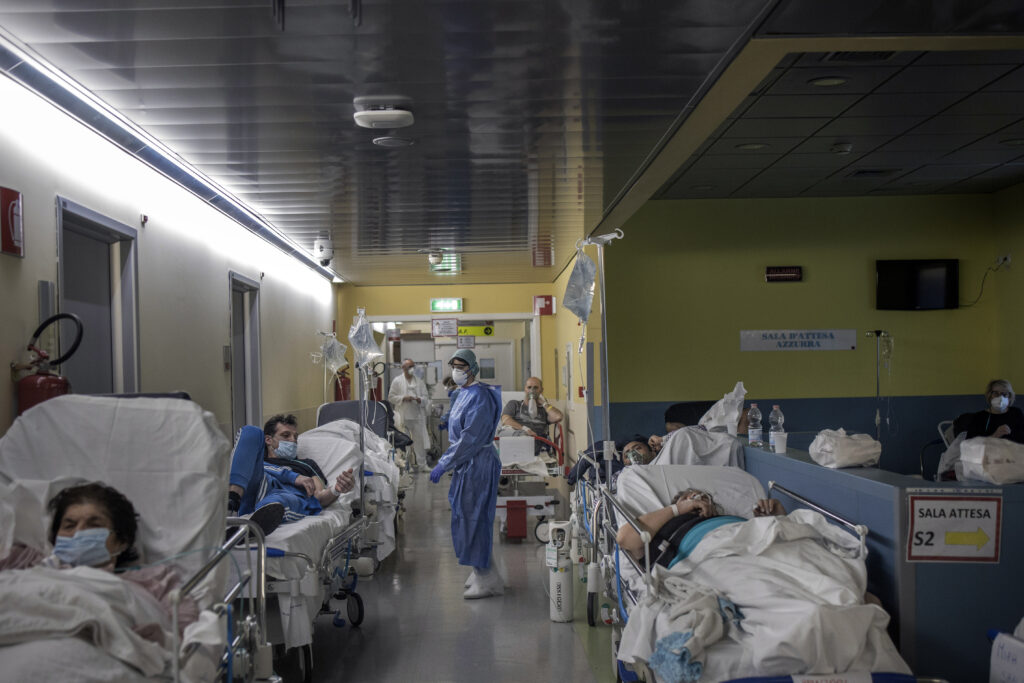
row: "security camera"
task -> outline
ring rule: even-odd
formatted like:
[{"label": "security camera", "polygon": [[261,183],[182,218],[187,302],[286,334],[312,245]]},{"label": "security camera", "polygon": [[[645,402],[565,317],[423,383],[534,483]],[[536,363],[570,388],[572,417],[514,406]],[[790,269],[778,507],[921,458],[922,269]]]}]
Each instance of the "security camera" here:
[{"label": "security camera", "polygon": [[328,267],[333,259],[334,253],[333,244],[330,238],[318,238],[314,240],[313,254],[318,259],[321,266]]},{"label": "security camera", "polygon": [[428,262],[432,265],[438,265],[442,263],[443,259],[443,253],[439,251],[435,251],[428,254]]}]

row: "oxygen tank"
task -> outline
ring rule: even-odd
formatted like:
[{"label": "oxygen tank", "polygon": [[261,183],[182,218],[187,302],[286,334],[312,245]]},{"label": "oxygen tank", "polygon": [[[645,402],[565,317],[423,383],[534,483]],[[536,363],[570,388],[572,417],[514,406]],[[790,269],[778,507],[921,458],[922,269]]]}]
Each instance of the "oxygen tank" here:
[{"label": "oxygen tank", "polygon": [[570,522],[550,522],[550,536],[546,551],[546,564],[549,570],[550,620],[554,622],[569,622],[573,620],[573,565],[570,555]]}]

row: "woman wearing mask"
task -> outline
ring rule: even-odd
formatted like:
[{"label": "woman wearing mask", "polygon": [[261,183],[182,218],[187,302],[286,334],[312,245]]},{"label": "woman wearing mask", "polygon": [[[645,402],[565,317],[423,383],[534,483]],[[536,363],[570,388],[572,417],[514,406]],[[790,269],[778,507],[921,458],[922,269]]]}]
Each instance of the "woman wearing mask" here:
[{"label": "woman wearing mask", "polygon": [[1015,394],[1009,381],[999,379],[989,382],[985,394],[985,398],[988,405],[986,409],[977,413],[966,414],[956,420],[954,430],[957,435],[966,431],[966,439],[981,436],[990,436],[998,438],[1006,438],[1015,442],[1024,444],[1024,412],[1014,406]]},{"label": "woman wearing mask", "polygon": [[448,421],[450,445],[430,474],[430,482],[437,483],[446,472],[453,471],[449,495],[452,513],[451,527],[454,550],[460,564],[473,567],[473,572],[467,581],[464,599],[482,598],[503,594],[504,580],[494,566],[492,550],[495,509],[501,464],[493,439],[501,414],[500,394],[496,388],[478,381],[479,366],[474,351],[459,348],[449,361],[453,380],[459,388]]}]

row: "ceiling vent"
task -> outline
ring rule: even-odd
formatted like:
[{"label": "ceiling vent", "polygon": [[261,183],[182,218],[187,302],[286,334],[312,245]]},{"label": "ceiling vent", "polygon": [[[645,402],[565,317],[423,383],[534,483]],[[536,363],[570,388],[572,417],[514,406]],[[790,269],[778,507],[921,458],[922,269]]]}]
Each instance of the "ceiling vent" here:
[{"label": "ceiling vent", "polygon": [[360,96],[353,99],[355,111],[353,116],[356,124],[362,127],[372,129],[395,129],[409,126],[414,123],[414,117],[411,111],[410,101],[407,97],[397,96]]},{"label": "ceiling vent", "polygon": [[821,59],[822,62],[831,63],[854,64],[859,64],[885,62],[892,58],[897,53],[893,51],[838,51],[826,53]]}]

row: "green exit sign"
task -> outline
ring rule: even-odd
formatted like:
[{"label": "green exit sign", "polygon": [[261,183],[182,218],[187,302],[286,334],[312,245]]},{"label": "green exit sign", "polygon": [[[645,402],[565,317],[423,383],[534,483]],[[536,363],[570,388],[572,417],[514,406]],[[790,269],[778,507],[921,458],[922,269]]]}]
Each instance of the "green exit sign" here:
[{"label": "green exit sign", "polygon": [[463,312],[463,298],[432,298],[430,301],[430,312]]}]

